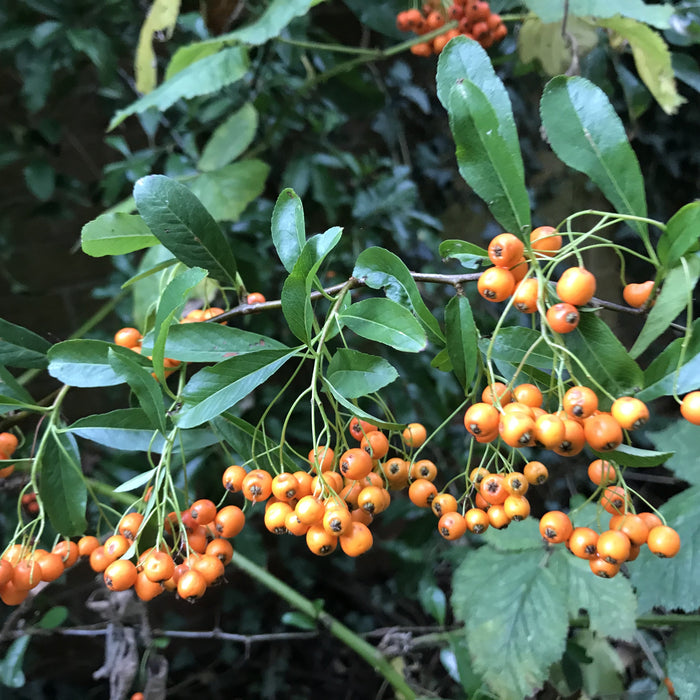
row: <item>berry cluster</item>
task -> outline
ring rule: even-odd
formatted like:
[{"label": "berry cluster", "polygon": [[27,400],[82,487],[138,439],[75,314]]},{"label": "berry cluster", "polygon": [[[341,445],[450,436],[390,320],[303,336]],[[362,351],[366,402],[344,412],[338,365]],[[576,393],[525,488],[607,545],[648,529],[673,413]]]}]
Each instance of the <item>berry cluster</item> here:
[{"label": "berry cluster", "polygon": [[[593,573],[601,578],[611,578],[618,573],[623,563],[634,561],[638,556],[642,546],[646,544],[651,552],[661,558],[674,557],[680,549],[680,537],[674,529],[664,524],[656,514],[650,512],[628,513],[624,496],[616,492],[609,494],[607,488],[601,502],[607,512],[611,513],[608,529],[600,533],[589,527],[574,527],[569,516],[560,511],[549,511],[542,516],[538,527],[544,540],[551,544],[565,543],[570,552],[575,556],[587,560]],[[615,469],[604,461],[596,460],[589,467],[589,473],[599,476]]]},{"label": "berry cluster", "polygon": [[401,31],[412,31],[419,35],[427,34],[449,24],[449,29],[429,41],[413,45],[410,50],[416,55],[427,56],[440,53],[444,47],[452,38],[461,35],[474,39],[486,49],[506,37],[507,29],[498,14],[492,13],[488,1],[456,0],[446,9],[441,0],[433,0],[424,5],[422,9],[411,9],[398,13],[396,20],[397,26]]},{"label": "berry cluster", "polygon": [[[482,402],[471,405],[464,415],[465,427],[478,443],[490,443],[498,439],[513,449],[536,446],[551,450],[560,456],[569,457],[579,454],[587,444],[597,451],[611,451],[621,443],[624,430],[633,431],[648,421],[649,411],[643,402],[633,397],[621,397],[613,401],[610,412],[598,411],[598,396],[587,386],[572,386],[562,397],[559,410],[548,414],[542,407],[542,394],[536,386],[529,384],[516,385],[512,391],[500,382],[486,387],[482,394]],[[622,563],[636,558],[642,545],[646,543],[652,552],[661,557],[673,557],[680,549],[680,537],[654,513],[632,513],[632,493],[624,481],[622,471],[613,461],[596,459],[588,466],[588,476],[597,489],[591,498],[598,498],[599,506],[612,515],[608,531],[599,534],[590,528],[574,528],[568,516],[559,511],[548,512],[540,521],[540,531],[547,542],[554,543],[566,542],[573,554],[589,560],[593,572],[602,577],[614,577]],[[466,528],[478,534],[489,526],[500,528],[528,516],[530,509],[525,494],[529,485],[543,483],[549,473],[543,462],[529,461],[521,472],[512,471],[512,460],[503,460],[502,470],[494,474],[479,466],[469,475],[474,491],[474,507],[462,516],[451,515],[450,526],[440,533],[449,539],[464,534]]]},{"label": "berry cluster", "polygon": [[[227,467],[222,478],[224,487],[231,493],[241,492],[249,505],[265,501],[264,525],[270,533],[304,536],[309,550],[318,556],[327,556],[339,547],[348,556],[355,557],[369,550],[373,544],[373,536],[369,528],[375,517],[389,506],[391,499],[390,491],[404,488],[411,482],[409,497],[422,506],[436,489],[431,482],[437,474],[437,467],[429,460],[408,461],[402,457],[388,457],[390,442],[386,434],[368,422],[353,417],[349,425],[349,434],[360,446],[346,448],[337,458],[334,449],[324,444],[312,448],[308,454],[309,469],[292,472],[281,472],[274,476],[264,469],[255,468],[249,471],[238,465]],[[405,446],[411,449],[420,447],[428,437],[422,424],[412,423],[401,433]]]},{"label": "berry cluster", "polygon": [[[503,233],[494,237],[488,247],[488,256],[493,265],[482,273],[478,281],[478,290],[482,297],[493,302],[502,302],[511,297],[513,306],[522,313],[533,314],[539,309],[543,314],[550,330],[562,334],[573,331],[578,325],[580,318],[578,307],[584,306],[593,298],[596,288],[596,277],[583,266],[570,267],[562,273],[555,287],[556,296],[560,301],[549,306],[546,311],[537,304],[541,298],[539,281],[525,258],[525,244],[512,233]],[[550,226],[539,226],[530,233],[530,250],[534,258],[545,260],[555,255],[562,248],[562,238],[556,229]],[[623,297],[630,306],[640,309],[647,303],[654,287],[653,280],[638,284],[627,284],[623,291]]]}]

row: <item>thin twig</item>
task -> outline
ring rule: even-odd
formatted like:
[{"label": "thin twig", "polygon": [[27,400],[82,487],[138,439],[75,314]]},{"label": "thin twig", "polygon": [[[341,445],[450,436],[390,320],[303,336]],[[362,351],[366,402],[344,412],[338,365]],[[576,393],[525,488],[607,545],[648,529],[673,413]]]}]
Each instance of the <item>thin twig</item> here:
[{"label": "thin twig", "polygon": [[[481,272],[452,275],[433,273],[420,273],[411,271],[410,275],[416,282],[440,284],[453,286],[459,293],[464,283],[477,280],[481,276]],[[274,300],[252,305],[241,304],[219,315],[207,320],[211,322],[220,322],[236,317],[281,308],[282,304],[281,300]],[[606,309],[636,315],[642,315],[648,312],[649,308],[634,308],[593,297],[590,302],[598,309]],[[314,291],[309,295],[312,301],[328,295],[335,294],[345,287],[347,283],[341,283],[325,288],[323,292]],[[350,278],[350,290],[365,286],[364,280]],[[672,322],[669,327],[682,333],[686,330],[684,326]]]}]

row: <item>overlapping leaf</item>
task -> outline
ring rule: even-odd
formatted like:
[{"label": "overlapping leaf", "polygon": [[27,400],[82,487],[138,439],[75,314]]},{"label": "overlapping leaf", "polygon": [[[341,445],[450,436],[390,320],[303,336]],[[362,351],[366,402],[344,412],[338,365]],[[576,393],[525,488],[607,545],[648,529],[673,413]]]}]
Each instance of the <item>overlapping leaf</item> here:
[{"label": "overlapping leaf", "polygon": [[397,256],[383,248],[372,247],[364,250],[358,257],[353,272],[353,277],[362,281],[369,287],[375,289],[383,288],[388,298],[400,304],[406,305],[411,308],[423,325],[431,341],[441,346],[446,342],[439,324],[425,304],[409,270]]},{"label": "overlapping leaf", "polygon": [[143,367],[150,364],[146,358],[142,358],[131,351],[103,341],[89,340],[71,340],[58,343],[50,349],[48,355],[49,363],[48,370],[49,374],[65,384],[77,387],[100,387],[116,385],[126,382],[126,378],[114,371],[109,361],[109,355],[110,351],[123,354],[128,357],[135,358]]},{"label": "overlapping leaf", "polygon": [[644,325],[629,353],[634,359],[640,355],[667,329],[673,321],[686,307],[693,290],[700,276],[700,254],[696,254],[686,260],[686,265],[681,264],[673,268],[665,277],[660,293],[656,299]]},{"label": "overlapping leaf", "polygon": [[657,244],[657,253],[662,264],[668,268],[674,267],[684,255],[699,244],[700,216],[700,202],[696,201],[685,205],[669,220],[664,231]]},{"label": "overlapping leaf", "polygon": [[469,301],[464,295],[455,295],[448,303],[445,310],[445,324],[446,348],[452,368],[459,382],[466,394],[469,390],[476,370],[478,355],[478,340],[479,334],[474,321]]},{"label": "overlapping leaf", "polygon": [[[128,409],[119,409],[103,414],[96,414],[79,419],[65,429],[70,433],[108,447],[125,451],[136,451],[161,453],[166,445],[166,438],[154,430],[153,422],[141,408],[130,408]],[[218,439],[211,431],[203,429],[181,430],[178,437],[178,448],[181,443],[186,453],[200,449],[216,443]]]},{"label": "overlapping leaf", "polygon": [[[239,355],[269,349],[285,349],[286,346],[273,338],[234,327],[230,327],[217,323],[203,323],[191,324],[169,325],[164,350],[165,356],[186,362],[218,362]],[[144,354],[151,355],[153,350],[153,333],[149,332],[143,339],[142,346]]]},{"label": "overlapping leaf", "polygon": [[[567,348],[581,363],[596,381],[614,395],[621,396],[635,393],[643,384],[643,373],[608,326],[593,313],[581,314],[580,322],[576,330],[563,336]],[[586,384],[588,380],[577,373],[578,379]],[[572,365],[576,373],[578,365],[575,361]]]},{"label": "overlapping leaf", "polygon": [[541,548],[521,551],[501,552],[485,547],[469,553],[453,575],[452,603],[457,618],[465,623],[467,642],[475,671],[482,675],[495,695],[502,700],[520,700],[542,685],[548,674],[550,666],[564,654],[568,626],[567,593],[544,563],[547,555]]},{"label": "overlapping leaf", "polygon": [[191,377],[181,395],[183,406],[173,417],[180,428],[191,428],[202,424],[228,410],[274,374],[281,367],[296,354],[296,350],[264,350],[259,352],[237,356],[201,370]]},{"label": "overlapping leaf", "polygon": [[684,351],[685,338],[678,338],[667,346],[650,364],[644,372],[644,389],[636,395],[645,402],[663,396],[672,395],[675,385],[676,393],[681,394],[700,388],[700,318],[692,324],[690,339]]},{"label": "overlapping leaf", "polygon": [[697,584],[700,573],[700,557],[698,557],[696,544],[700,538],[700,489],[696,486],[673,497],[660,509],[667,521],[679,533],[681,540],[681,548],[678,554],[672,559],[661,560],[652,554],[647,548],[643,548],[638,558],[630,568],[631,581],[637,590],[640,611],[645,612],[657,607],[673,610],[694,611],[700,608],[700,588]]},{"label": "overlapping leaf", "polygon": [[292,272],[304,246],[306,238],[303,207],[300,199],[292,189],[288,188],[280,193],[274,208],[272,216],[272,239],[281,261],[288,272]]},{"label": "overlapping leaf", "polygon": [[340,348],[333,356],[329,364],[326,375],[327,381],[337,392],[347,399],[353,399],[368,395],[381,389],[398,378],[398,372],[390,363],[382,358],[346,348]]},{"label": "overlapping leaf", "polygon": [[341,227],[333,227],[324,233],[311,237],[305,244],[290,274],[285,281],[281,295],[282,309],[290,329],[296,337],[305,342],[309,342],[313,320],[313,309],[309,295],[316,279],[316,274],[325,257],[330,253],[340,240],[342,232]]},{"label": "overlapping leaf", "polygon": [[0,318],[0,364],[8,366],[28,368],[44,368],[47,364],[46,356],[51,344],[40,336],[20,326]]},{"label": "overlapping leaf", "polygon": [[46,436],[46,442],[41,458],[39,477],[39,493],[50,521],[57,532],[69,537],[83,534],[87,528],[86,514],[87,490],[81,467],[79,451],[74,437],[67,433],[57,433],[51,428],[51,433]]},{"label": "overlapping leaf", "polygon": [[94,257],[109,255],[121,255],[155,245],[158,241],[140,216],[123,213],[106,213],[84,225],[81,234],[81,242],[82,248],[85,253]]},{"label": "overlapping leaf", "polygon": [[216,92],[242,78],[248,70],[248,58],[245,49],[241,47],[230,47],[202,58],[195,64],[184,68],[157,88],[116,113],[110,122],[107,130],[112,130],[131,115],[141,113],[151,108],[164,111],[181,99],[187,99]]},{"label": "overlapping leaf", "polygon": [[[646,216],[647,211],[643,180],[638,161],[629,143],[623,124],[603,91],[598,87],[584,78],[559,76],[552,79],[545,88],[540,105],[542,122],[551,147],[559,158],[569,166],[587,175],[599,188],[619,213],[642,217]],[[647,236],[646,224],[632,221],[629,225],[637,230],[642,236]]]},{"label": "overlapping leaf", "polygon": [[418,352],[424,349],[427,343],[427,338],[422,326],[413,314],[403,306],[387,298],[373,298],[363,300],[352,304],[339,315],[339,320],[345,325],[364,338],[385,344],[397,350],[405,352]]},{"label": "overlapping leaf", "polygon": [[216,128],[204,147],[197,166],[200,171],[214,171],[229,164],[245,151],[252,141],[258,126],[258,114],[254,106],[250,103],[246,103],[233,113]]},{"label": "overlapping leaf", "polygon": [[261,45],[279,34],[293,19],[306,13],[315,0],[273,0],[267,7],[265,11],[255,22],[210,40],[198,43],[179,49],[175,54],[168,67],[166,77],[170,78],[190,66],[193,62],[203,60],[210,52],[217,51],[227,44],[238,43],[253,45]]},{"label": "overlapping leaf", "polygon": [[139,212],[150,229],[163,245],[187,266],[204,268],[215,278],[235,284],[237,267],[233,253],[218,225],[196,196],[185,186],[163,175],[152,175],[139,179],[134,187],[134,196]]}]

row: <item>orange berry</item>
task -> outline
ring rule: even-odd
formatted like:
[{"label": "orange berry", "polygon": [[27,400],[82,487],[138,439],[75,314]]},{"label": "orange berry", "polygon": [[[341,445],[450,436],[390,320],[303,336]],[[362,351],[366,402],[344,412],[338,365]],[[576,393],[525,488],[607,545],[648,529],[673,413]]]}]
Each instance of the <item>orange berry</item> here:
[{"label": "orange berry", "polygon": [[480,295],[489,301],[496,302],[500,302],[506,299],[513,293],[515,286],[515,279],[513,275],[509,270],[499,267],[492,267],[483,272],[479,278],[477,284]]},{"label": "orange berry", "polygon": [[700,425],[700,391],[694,391],[687,394],[683,399],[680,408],[681,414],[686,420],[695,425]]},{"label": "orange berry", "polygon": [[420,423],[409,423],[402,433],[402,437],[404,442],[408,447],[417,448],[423,445],[427,438],[427,429]]},{"label": "orange berry", "polygon": [[136,328],[128,327],[118,330],[114,337],[114,343],[122,347],[133,348],[140,344],[142,337],[140,332]]},{"label": "orange berry", "polygon": [[628,305],[634,308],[640,308],[645,305],[649,298],[654,287],[654,282],[650,280],[642,283],[631,283],[625,286],[623,290],[623,298]]},{"label": "orange berry", "polygon": [[530,234],[530,242],[532,250],[537,254],[551,257],[561,248],[562,242],[561,236],[557,233],[556,229],[550,226],[541,226],[534,229]]},{"label": "orange berry", "polygon": [[561,334],[565,334],[573,331],[578,325],[580,319],[580,315],[576,307],[568,303],[558,303],[547,309],[546,314],[547,321],[552,331]]},{"label": "orange berry", "polygon": [[557,294],[562,301],[576,306],[582,306],[589,302],[595,293],[596,287],[596,278],[591,272],[582,267],[572,267],[565,270],[562,274],[556,286],[556,290]]},{"label": "orange berry", "polygon": [[651,552],[662,558],[670,558],[675,556],[680,549],[681,544],[680,537],[674,529],[665,525],[661,525],[652,528],[648,533],[647,544]]},{"label": "orange berry", "polygon": [[502,233],[493,238],[488,247],[488,256],[492,263],[498,267],[509,268],[519,262],[523,255],[524,251],[524,245],[522,241],[514,235],[510,233]]}]

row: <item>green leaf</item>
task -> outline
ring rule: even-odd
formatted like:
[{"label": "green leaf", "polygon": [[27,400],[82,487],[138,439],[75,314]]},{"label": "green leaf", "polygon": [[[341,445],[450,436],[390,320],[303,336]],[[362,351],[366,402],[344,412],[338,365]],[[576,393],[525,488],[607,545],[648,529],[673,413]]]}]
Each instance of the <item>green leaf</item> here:
[{"label": "green leaf", "polygon": [[113,489],[115,493],[119,493],[132,491],[142,487],[151,481],[158,471],[157,468],[153,468],[137,475],[119,485]]},{"label": "green leaf", "polygon": [[584,697],[598,698],[611,697],[624,697],[624,685],[623,678],[626,668],[616,648],[606,639],[589,630],[577,630],[574,634],[574,642],[584,648],[586,656],[592,659],[591,663],[582,664],[580,668],[583,682]]},{"label": "green leaf", "polygon": [[258,114],[254,106],[250,103],[245,103],[242,107],[228,117],[223,123],[218,126],[206,144],[197,165],[199,171],[213,171],[219,169],[233,161],[244,152],[252,142],[258,127]]},{"label": "green leaf", "polygon": [[313,0],[273,0],[262,15],[255,22],[229,33],[207,41],[194,44],[180,49],[175,53],[166,73],[167,77],[174,75],[184,66],[188,66],[194,61],[199,61],[201,56],[207,55],[210,50],[216,50],[228,44],[237,43],[253,45],[260,45],[279,35],[282,31],[294,18],[306,14],[309,8],[313,4]]},{"label": "green leaf", "polygon": [[445,324],[446,348],[452,368],[466,395],[469,391],[476,370],[478,355],[478,340],[479,334],[475,324],[469,300],[465,296],[458,294],[450,299],[445,310]]},{"label": "green leaf", "polygon": [[[551,370],[554,360],[552,349],[542,340],[541,333],[530,328],[515,326],[501,328],[493,341],[491,357],[496,360],[501,360],[517,366],[523,360],[524,354],[534,348],[527,356],[527,364],[533,367]],[[483,337],[479,342],[479,348],[485,357],[492,339]]]},{"label": "green leaf", "polygon": [[[608,18],[618,14],[627,17],[633,18],[661,29],[669,28],[669,21],[674,12],[674,8],[670,4],[650,5],[641,0],[569,0],[568,11],[570,16]],[[545,22],[560,22],[564,19],[565,5],[557,0],[525,0],[525,5]]]},{"label": "green leaf", "polygon": [[517,233],[530,225],[530,206],[524,182],[524,166],[510,100],[504,85],[495,73],[488,54],[476,41],[458,36],[446,46],[439,58],[437,77],[438,96],[449,115],[460,173],[465,180],[486,203],[494,216],[506,229]]},{"label": "green leaf", "polygon": [[677,92],[674,72],[668,47],[663,38],[646,24],[630,18],[614,17],[606,20],[598,19],[596,23],[615,32],[628,42],[632,52],[636,67],[640,77],[664,112],[670,115],[677,113],[680,106],[687,101]]},{"label": "green leaf", "polygon": [[348,399],[358,398],[375,392],[397,379],[399,374],[392,365],[382,358],[350,349],[340,348],[335,353],[330,361],[326,375],[328,381],[338,393]]},{"label": "green leaf", "polygon": [[119,375],[123,376],[136,396],[142,409],[149,419],[153,427],[164,433],[166,432],[165,411],[162,393],[158,383],[147,369],[138,364],[135,360],[124,355],[119,355],[110,349],[108,353],[108,361],[113,370]]},{"label": "green leaf", "polygon": [[[577,329],[562,336],[567,349],[583,364],[590,375],[602,386],[615,396],[633,395],[643,384],[643,372],[631,357],[606,323],[592,313],[586,313],[581,315]],[[596,386],[589,383],[587,379],[580,374],[575,363],[574,370],[579,381],[596,390]]]},{"label": "green leaf", "polygon": [[700,255],[697,254],[687,259],[687,274],[682,264],[675,267],[664,278],[661,290],[629,354],[634,358],[639,357],[670,325],[673,321],[686,307],[697,282],[700,277]]},{"label": "green leaf", "polygon": [[216,279],[229,281],[235,285],[237,266],[232,250],[218,225],[196,196],[185,186],[163,175],[153,175],[139,179],[134,187],[134,196],[139,212],[151,230],[166,248],[185,264],[191,267],[203,267]]},{"label": "green leaf", "polygon": [[[269,349],[286,349],[285,345],[270,337],[238,328],[225,326],[218,323],[188,323],[169,326],[164,352],[167,357],[187,362],[198,362],[202,363],[217,362],[239,355]],[[152,355],[153,343],[153,334],[149,332],[142,340],[143,354]]]},{"label": "green leaf", "polygon": [[188,182],[188,186],[216,221],[236,221],[251,202],[262,194],[270,168],[266,163],[256,159],[250,159],[237,162],[209,172],[205,172]]},{"label": "green leaf", "polygon": [[600,452],[595,450],[591,450],[598,458],[613,461],[623,466],[638,468],[658,466],[664,464],[674,456],[674,451],[657,451],[638,448],[629,445],[621,444],[616,450],[604,452]]},{"label": "green leaf", "polygon": [[165,384],[164,367],[163,363],[165,356],[164,350],[170,327],[174,319],[178,317],[192,289],[206,277],[206,271],[200,268],[195,267],[186,270],[171,280],[161,295],[156,312],[155,324],[153,329],[154,339],[152,354],[153,367],[156,375],[161,384]]},{"label": "green leaf", "polygon": [[168,65],[164,76],[166,81],[171,79],[178,73],[194,63],[213,55],[219,52],[224,45],[218,42],[207,43],[205,42],[199,42],[181,48],[177,50]]},{"label": "green leaf", "polygon": [[690,331],[691,336],[683,357],[683,362],[679,365],[682,349],[686,338],[678,338],[667,346],[651,363],[644,372],[644,380],[645,388],[635,396],[644,401],[649,401],[659,397],[672,395],[675,382],[677,394],[682,394],[700,388],[700,318],[692,324]]},{"label": "green leaf", "polygon": [[676,629],[666,647],[666,673],[673,683],[677,698],[695,698],[700,697],[700,678],[697,663],[700,656],[700,638],[697,625]]},{"label": "green leaf", "polygon": [[371,298],[354,303],[345,310],[339,314],[339,319],[348,327],[363,338],[388,345],[399,351],[408,352],[419,352],[427,346],[427,337],[420,323],[408,309],[387,298]]},{"label": "green leaf", "polygon": [[518,136],[509,96],[504,84],[496,74],[489,56],[477,42],[462,36],[451,41],[440,54],[436,79],[438,96],[444,108],[449,111],[449,100],[452,90],[456,85],[465,81],[471,82],[483,93],[488,96],[488,100],[498,118],[498,132],[505,143],[518,170],[518,174],[522,179],[524,172]]},{"label": "green leaf", "polygon": [[488,251],[480,246],[466,241],[458,240],[446,240],[440,243],[439,251],[440,256],[445,259],[455,259],[459,261],[462,266],[468,269],[477,269],[488,260]]},{"label": "green leaf", "polygon": [[647,431],[646,435],[654,444],[658,450],[669,451],[671,455],[665,462],[666,468],[672,470],[677,477],[693,484],[700,484],[700,466],[697,460],[697,456],[700,452],[700,427],[683,420],[673,420],[668,427],[655,431]]},{"label": "green leaf", "polygon": [[610,580],[605,580],[592,575],[588,561],[577,558],[564,549],[556,549],[547,564],[557,580],[557,585],[561,590],[566,591],[568,612],[571,618],[578,618],[582,609],[587,612],[589,619],[589,628],[600,635],[628,641],[633,640],[636,630],[636,618],[637,608],[636,597],[628,579],[618,576]]},{"label": "green leaf", "polygon": [[133,286],[133,311],[134,325],[138,328],[148,328],[152,326],[155,311],[161,291],[172,277],[184,265],[172,257],[172,253],[163,245],[159,244],[145,251],[137,269],[137,274],[128,281],[129,286]]},{"label": "green leaf", "polygon": [[377,247],[371,247],[364,250],[358,257],[352,275],[372,289],[384,289],[387,297],[392,300],[411,309],[422,323],[431,341],[441,347],[445,345],[445,339],[438,323],[423,301],[409,270],[397,256],[385,249]]},{"label": "green leaf", "polygon": [[300,199],[292,189],[288,188],[280,193],[274,208],[272,216],[272,239],[278,254],[286,270],[291,273],[300,255],[305,243],[306,237],[303,207]]},{"label": "green leaf", "polygon": [[306,343],[310,342],[310,336],[313,320],[313,310],[309,294],[316,279],[316,274],[325,257],[333,250],[340,240],[342,232],[341,227],[332,227],[322,234],[314,235],[306,242],[292,271],[284,283],[281,295],[282,310],[290,329],[296,337]]},{"label": "green leaf", "polygon": [[[155,453],[161,453],[167,444],[165,438],[154,430],[148,417],[141,408],[130,408],[128,409],[119,409],[103,414],[96,414],[79,419],[66,428],[67,432],[102,445],[124,451],[151,451]],[[178,449],[180,439],[186,453],[195,451],[216,443],[218,438],[208,430],[181,430],[178,439]]]},{"label": "green leaf", "polygon": [[[587,175],[598,187],[619,213],[644,217],[647,211],[643,180],[638,161],[628,141],[624,127],[605,94],[600,88],[583,78],[558,76],[548,82],[541,100],[541,118],[547,137],[554,152],[565,164]],[[642,235],[646,236],[646,225],[633,221],[628,224]]]},{"label": "green leaf", "polygon": [[78,387],[99,387],[117,385],[125,382],[125,378],[114,371],[109,361],[110,350],[122,356],[133,358],[143,366],[149,366],[147,359],[127,349],[100,340],[69,340],[54,345],[49,351],[48,356],[49,360],[48,371],[51,376],[68,385]]},{"label": "green leaf", "polygon": [[448,99],[448,110],[450,126],[456,146],[456,155],[459,171],[466,182],[486,203],[492,214],[504,228],[517,234],[528,229],[530,225],[530,204],[524,180],[522,157],[519,151],[515,152],[499,131],[499,117],[495,106],[476,84],[465,79],[453,86]]},{"label": "green leaf", "polygon": [[281,618],[282,623],[303,630],[313,630],[317,629],[317,623],[313,618],[301,612],[294,611],[284,613]]},{"label": "green leaf", "polygon": [[100,216],[84,225],[81,234],[81,243],[83,252],[94,257],[125,254],[158,244],[158,240],[152,233],[142,218],[137,215],[121,213],[108,213]]},{"label": "green leaf", "polygon": [[658,607],[668,610],[696,611],[700,606],[700,588],[697,584],[700,574],[700,559],[697,555],[697,543],[700,538],[700,489],[696,486],[672,497],[660,510],[668,524],[677,531],[681,539],[681,549],[675,557],[670,559],[660,559],[651,553],[647,547],[643,548],[638,558],[629,568],[632,583],[637,589],[639,608],[641,612],[646,612]]},{"label": "green leaf", "polygon": [[0,663],[0,681],[4,686],[12,688],[20,688],[25,685],[26,679],[22,669],[26,650],[31,639],[31,635],[23,635],[14,640],[9,646],[5,656]]},{"label": "green leaf", "polygon": [[185,68],[148,94],[140,98],[124,109],[117,111],[107,128],[109,132],[131,115],[143,113],[152,107],[162,112],[166,110],[180,99],[187,99],[216,92],[242,78],[248,70],[248,59],[246,50],[241,47],[231,47],[204,58]]},{"label": "green leaf", "polygon": [[696,201],[683,206],[669,221],[657,244],[657,253],[662,264],[668,268],[674,267],[686,253],[698,245],[698,232],[700,228],[700,202]]},{"label": "green leaf", "polygon": [[56,184],[56,172],[52,166],[47,162],[42,160],[33,162],[23,168],[23,173],[26,184],[28,188],[36,198],[43,202],[46,202],[51,199],[54,193]]},{"label": "green leaf", "polygon": [[25,368],[44,368],[47,364],[46,356],[51,344],[40,336],[20,326],[0,318],[0,364]]},{"label": "green leaf", "polygon": [[[220,439],[227,443],[245,462],[251,461],[260,449],[260,432],[254,425],[235,415],[226,412],[211,420],[210,424],[212,429]],[[266,435],[266,445],[271,449],[277,464],[281,462],[286,471],[293,472],[299,469],[299,465],[290,451],[286,441],[282,446],[281,451],[279,443],[270,436]]]},{"label": "green leaf", "polygon": [[32,405],[34,401],[31,395],[14,377],[3,365],[0,365],[0,394],[26,404]]},{"label": "green leaf", "polygon": [[202,424],[228,410],[274,374],[283,364],[296,355],[297,351],[275,350],[264,350],[259,352],[238,356],[199,371],[189,381],[181,394],[183,405],[179,412],[174,414],[174,421],[182,428],[190,428]]},{"label": "green leaf", "polygon": [[53,629],[57,628],[67,620],[69,612],[67,607],[58,605],[51,608],[41,617],[37,624],[38,627],[44,629]]},{"label": "green leaf", "polygon": [[489,527],[483,536],[484,540],[490,546],[497,550],[504,552],[509,552],[531,550],[543,551],[542,539],[539,529],[539,521],[535,518],[528,518],[503,530],[496,530]]},{"label": "green leaf", "polygon": [[520,700],[542,685],[548,675],[549,667],[561,657],[565,649],[568,621],[566,592],[559,586],[553,573],[543,565],[546,555],[541,549],[516,552],[500,552],[484,547],[469,553],[453,575],[452,604],[457,618],[465,623],[467,641],[476,672],[483,676],[492,692],[501,700]]},{"label": "green leaf", "polygon": [[87,488],[80,464],[80,454],[74,437],[67,433],[57,433],[51,427],[45,437],[45,447],[41,455],[41,462],[39,470],[39,494],[52,525],[62,535],[70,537],[83,534],[87,528],[87,522],[85,516],[87,501]]},{"label": "green leaf", "polygon": [[453,368],[447,347],[443,347],[431,360],[430,365],[439,371],[444,372],[452,372]]}]

